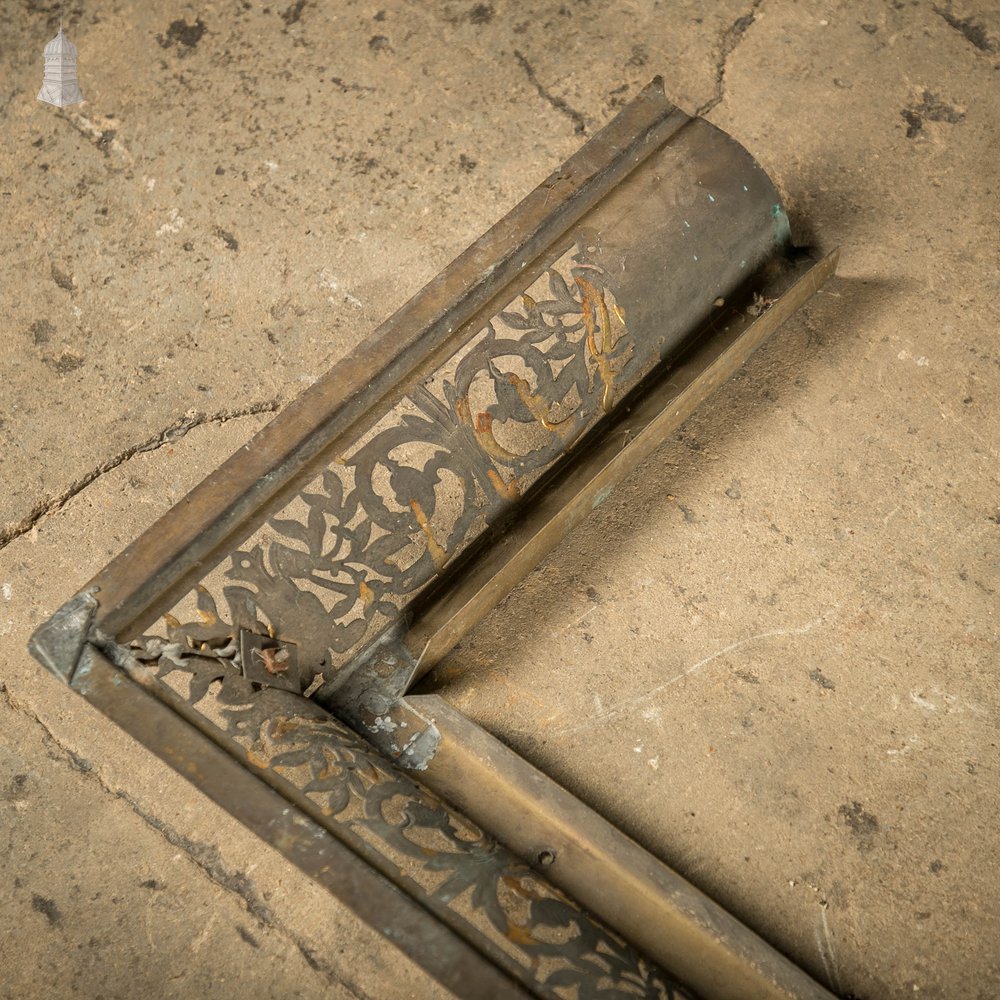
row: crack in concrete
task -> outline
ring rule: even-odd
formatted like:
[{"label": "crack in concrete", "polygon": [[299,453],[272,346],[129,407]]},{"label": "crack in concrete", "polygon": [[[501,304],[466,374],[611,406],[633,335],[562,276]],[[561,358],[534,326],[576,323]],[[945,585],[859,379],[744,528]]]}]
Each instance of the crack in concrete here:
[{"label": "crack in concrete", "polygon": [[[0,704],[30,719],[41,729],[43,741],[62,757],[68,766],[94,780],[105,793],[126,803],[135,815],[164,838],[171,846],[179,848],[215,885],[240,897],[249,913],[263,926],[276,932],[297,949],[310,968],[324,976],[330,985],[342,987],[359,1000],[373,1000],[368,994],[356,985],[344,979],[331,964],[322,959],[307,942],[279,920],[257,892],[254,882],[247,874],[229,869],[216,845],[188,838],[144,808],[136,799],[124,790],[112,788],[94,768],[91,762],[63,744],[36,712],[16,699],[6,684],[0,682]],[[237,932],[246,940],[244,929],[237,927]]]},{"label": "crack in concrete", "polygon": [[733,22],[722,34],[719,52],[716,62],[716,75],[713,96],[696,110],[696,116],[704,116],[718,105],[725,97],[725,76],[729,59],[743,38],[745,33],[754,22],[764,0],[753,0],[748,11]]},{"label": "crack in concrete", "polygon": [[339,77],[335,76],[330,76],[329,81],[338,87],[342,93],[353,92],[376,92],[376,87],[346,81]]},{"label": "crack in concrete", "polygon": [[519,64],[526,74],[529,82],[533,85],[540,96],[555,109],[569,118],[574,124],[574,132],[581,135],[585,135],[587,130],[586,121],[583,114],[571,107],[564,99],[550,93],[538,79],[533,67],[526,57],[518,50],[514,50],[514,54]]},{"label": "crack in concrete", "polygon": [[196,427],[211,424],[223,424],[231,420],[253,415],[277,412],[281,404],[277,399],[254,404],[238,410],[230,410],[209,414],[194,412],[178,419],[154,436],[117,454],[76,480],[58,495],[41,500],[33,506],[26,516],[16,523],[9,524],[0,531],[0,551],[17,538],[27,534],[45,516],[56,511],[102,476],[114,470],[138,454],[152,451],[179,440]]},{"label": "crack in concrete", "polygon": [[255,883],[244,873],[231,870],[226,864],[218,848],[212,844],[193,840],[183,835],[169,824],[147,811],[132,795],[121,789],[114,792],[98,778],[103,788],[126,803],[140,819],[163,836],[167,842],[183,851],[214,883],[240,897],[249,913],[265,926],[275,926],[275,919],[272,911],[256,891]]}]

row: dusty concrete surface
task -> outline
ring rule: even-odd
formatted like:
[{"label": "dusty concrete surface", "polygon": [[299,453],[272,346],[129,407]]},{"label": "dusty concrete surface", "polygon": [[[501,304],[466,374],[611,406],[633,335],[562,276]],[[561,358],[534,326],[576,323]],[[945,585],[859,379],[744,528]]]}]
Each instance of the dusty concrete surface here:
[{"label": "dusty concrete surface", "polygon": [[517,200],[656,72],[677,104],[704,112],[759,157],[821,248],[843,247],[841,276],[531,578],[437,672],[442,693],[615,820],[845,997],[994,997],[1000,990],[998,832],[997,430],[1000,12],[994,3],[463,3],[441,4],[80,3],[63,7],[87,103],[62,111],[37,103],[42,47],[58,25],[56,6],[0,3],[0,324],[7,346],[0,417],[0,560],[2,864],[2,996],[244,996],[433,996],[435,986],[280,859],[33,665],[22,651],[29,632],[110,557]]}]

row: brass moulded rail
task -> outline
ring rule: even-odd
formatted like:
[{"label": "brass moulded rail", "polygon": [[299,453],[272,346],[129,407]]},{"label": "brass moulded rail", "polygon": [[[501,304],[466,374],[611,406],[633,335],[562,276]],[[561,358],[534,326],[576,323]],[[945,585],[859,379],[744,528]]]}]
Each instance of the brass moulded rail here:
[{"label": "brass moulded rail", "polygon": [[327,888],[456,995],[472,997],[722,997],[738,1000],[830,997],[821,986],[690,884],[437,697],[408,695],[409,690],[780,325],[835,272],[835,253],[816,263],[792,248],[787,218],[771,181],[740,145],[714,127],[673,107],[655,80],[605,128],[469,249],[111,563],[34,634],[30,649],[43,664]]}]

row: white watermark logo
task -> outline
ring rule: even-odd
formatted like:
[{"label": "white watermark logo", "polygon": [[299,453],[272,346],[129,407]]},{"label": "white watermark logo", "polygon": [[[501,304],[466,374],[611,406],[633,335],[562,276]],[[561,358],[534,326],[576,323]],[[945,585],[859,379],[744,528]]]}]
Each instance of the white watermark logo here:
[{"label": "white watermark logo", "polygon": [[59,107],[69,106],[83,101],[77,77],[77,47],[67,38],[60,24],[59,33],[44,47],[44,78],[37,99]]}]

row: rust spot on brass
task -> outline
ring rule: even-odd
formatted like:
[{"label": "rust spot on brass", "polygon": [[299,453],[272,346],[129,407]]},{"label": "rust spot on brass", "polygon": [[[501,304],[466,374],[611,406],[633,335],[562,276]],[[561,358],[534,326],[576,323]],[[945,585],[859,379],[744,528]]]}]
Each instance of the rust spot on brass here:
[{"label": "rust spot on brass", "polygon": [[524,928],[512,922],[508,922],[506,932],[506,937],[512,942],[519,945],[528,946],[533,946],[537,944],[537,939],[533,936]]},{"label": "rust spot on brass", "polygon": [[508,500],[515,501],[520,497],[520,490],[518,486],[516,478],[512,478],[510,482],[505,482],[497,471],[493,469],[488,469],[487,475],[491,483],[496,490],[498,494]]},{"label": "rust spot on brass", "polygon": [[420,503],[415,499],[411,499],[409,504],[421,530],[426,537],[428,549],[438,570],[443,569],[447,561],[447,554],[444,549],[435,538],[429,521]]},{"label": "rust spot on brass", "polygon": [[289,654],[286,649],[263,648],[265,649],[254,649],[252,654],[260,659],[266,671],[270,674],[275,675],[287,671]]},{"label": "rust spot on brass", "polygon": [[[603,388],[602,407],[605,413],[610,412],[613,402],[615,380],[628,358],[628,352],[616,360],[612,356],[624,332],[624,326],[619,333],[612,332],[610,317],[603,289],[599,290],[587,279],[577,276],[574,280],[582,293],[582,315],[588,348],[596,364]],[[623,315],[616,305],[616,317],[623,323]]]}]

